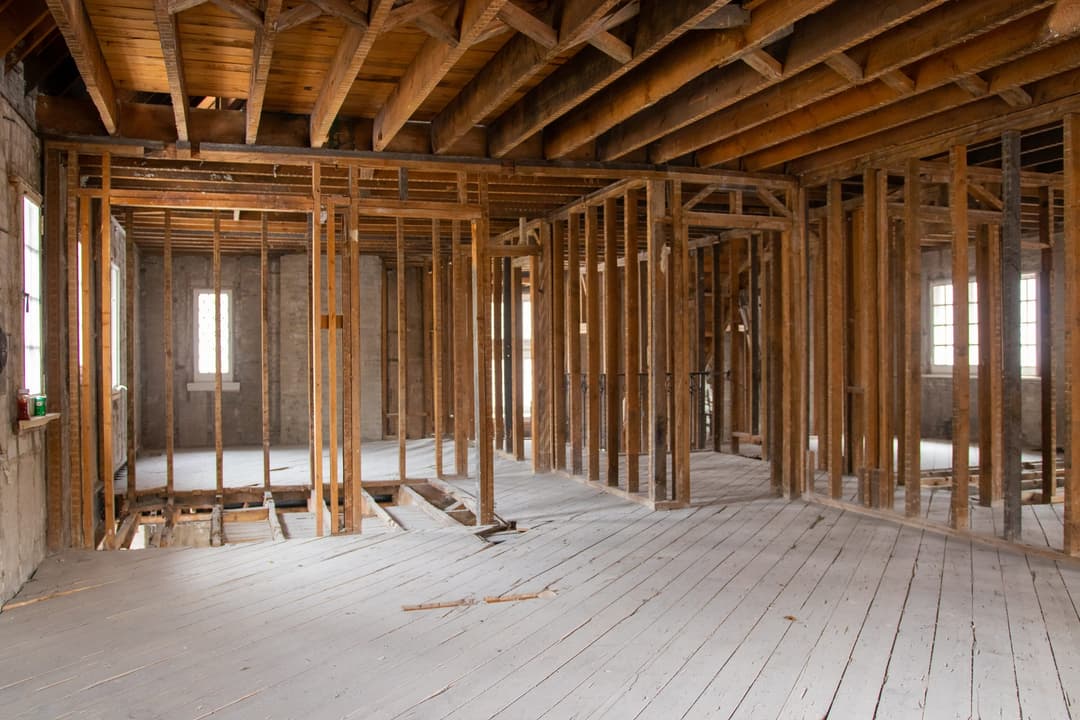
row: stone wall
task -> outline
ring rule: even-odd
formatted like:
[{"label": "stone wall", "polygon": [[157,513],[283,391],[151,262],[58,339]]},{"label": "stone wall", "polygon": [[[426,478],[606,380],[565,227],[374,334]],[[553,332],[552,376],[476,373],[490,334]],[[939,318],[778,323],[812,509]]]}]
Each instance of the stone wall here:
[{"label": "stone wall", "polygon": [[0,604],[13,596],[34,571],[46,552],[46,529],[45,430],[37,429],[20,433],[15,428],[17,413],[17,391],[23,385],[22,360],[24,307],[23,303],[21,215],[16,188],[7,181],[6,173],[16,176],[38,193],[42,193],[41,148],[33,126],[33,99],[24,98],[21,68],[15,68],[0,79],[0,166],[6,174],[0,185],[0,328],[7,337],[8,357],[6,366],[0,373]]}]

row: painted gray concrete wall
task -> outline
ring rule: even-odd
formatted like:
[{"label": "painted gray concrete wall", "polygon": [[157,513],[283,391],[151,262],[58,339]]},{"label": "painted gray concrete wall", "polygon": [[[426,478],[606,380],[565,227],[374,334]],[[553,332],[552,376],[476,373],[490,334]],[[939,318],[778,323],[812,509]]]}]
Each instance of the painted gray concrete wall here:
[{"label": "painted gray concrete wall", "polygon": [[[8,338],[8,362],[0,377],[0,604],[11,598],[34,571],[46,552],[45,432],[41,429],[18,434],[13,428],[17,415],[16,394],[22,383],[22,354],[23,332],[21,212],[14,187],[5,180],[0,183],[0,327]],[[0,79],[0,168],[19,177],[41,193],[41,148],[33,127],[33,99],[23,96],[21,69],[16,69]]]}]

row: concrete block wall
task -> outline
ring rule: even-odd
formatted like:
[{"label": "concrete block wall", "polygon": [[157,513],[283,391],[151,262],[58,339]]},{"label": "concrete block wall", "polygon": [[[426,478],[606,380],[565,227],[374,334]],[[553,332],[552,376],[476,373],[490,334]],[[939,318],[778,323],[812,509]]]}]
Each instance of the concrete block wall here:
[{"label": "concrete block wall", "polygon": [[[0,374],[0,604],[10,599],[32,574],[46,553],[46,528],[45,431],[36,430],[20,433],[14,429],[17,413],[17,391],[22,385],[23,306],[21,211],[14,186],[4,178],[0,185],[0,327],[8,339],[8,363]],[[33,125],[33,98],[24,97],[21,67],[0,77],[0,170],[17,176],[38,192],[43,190],[41,179],[41,147]]]}]

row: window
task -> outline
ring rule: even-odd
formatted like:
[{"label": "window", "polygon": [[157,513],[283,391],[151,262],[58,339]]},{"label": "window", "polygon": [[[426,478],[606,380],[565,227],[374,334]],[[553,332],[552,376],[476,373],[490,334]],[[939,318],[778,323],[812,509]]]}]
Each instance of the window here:
[{"label": "window", "polygon": [[112,359],[112,373],[114,389],[125,385],[123,359],[124,355],[121,348],[122,327],[125,320],[123,300],[125,293],[121,271],[118,265],[114,263],[111,266],[111,347]]},{"label": "window", "polygon": [[[195,319],[195,382],[213,381],[215,377],[215,338],[214,329],[215,303],[213,290],[197,289],[194,296]],[[220,295],[221,372],[223,381],[231,382],[233,378],[231,358],[231,291],[223,290]]]},{"label": "window", "polygon": [[[934,283],[931,288],[932,316],[932,362],[933,366],[948,367],[953,366],[953,342],[954,336],[953,313],[953,285],[949,282]],[[969,365],[978,366],[978,332],[977,285],[975,281],[970,281],[968,290],[969,310]]]},{"label": "window", "polygon": [[[938,367],[951,367],[953,363],[953,290],[951,282],[940,282],[931,285],[932,325],[932,365]],[[1037,277],[1033,274],[1025,274],[1021,277],[1020,296],[1021,367],[1023,375],[1034,375],[1037,371],[1037,339],[1038,333],[1037,310]],[[979,362],[977,284],[973,279],[969,284],[969,365],[977,366]]]},{"label": "window", "polygon": [[27,388],[32,395],[43,393],[42,333],[41,229],[40,203],[24,192],[21,199],[22,219],[24,315],[23,332],[23,387]]}]

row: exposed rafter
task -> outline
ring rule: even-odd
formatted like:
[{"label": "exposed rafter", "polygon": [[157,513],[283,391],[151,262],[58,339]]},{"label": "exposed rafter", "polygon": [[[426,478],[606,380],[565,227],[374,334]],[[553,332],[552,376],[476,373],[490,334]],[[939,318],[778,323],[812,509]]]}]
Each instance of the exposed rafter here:
[{"label": "exposed rafter", "polygon": [[[616,0],[571,0],[565,7],[564,17],[582,18],[582,24],[571,26],[564,22],[558,32],[544,21],[508,2],[498,14],[513,27],[530,30],[513,37],[477,74],[432,122],[432,147],[438,153],[447,152],[472,128],[539,71],[569,48],[579,44],[583,38],[583,27],[597,23],[616,4]],[[550,37],[540,30],[540,25],[550,30]],[[556,42],[549,46],[544,43],[553,37]],[[525,15],[533,20],[526,20]]]},{"label": "exposed rafter", "polygon": [[168,0],[155,0],[155,18],[170,91],[178,141],[182,143],[189,143],[189,106],[190,102],[187,92],[183,66],[183,57],[180,46],[177,16],[170,12]]},{"label": "exposed rafter", "polygon": [[47,0],[48,6],[82,77],[88,93],[96,106],[108,134],[117,134],[119,126],[118,106],[114,81],[102,54],[101,46],[81,0]]},{"label": "exposed rafter", "polygon": [[254,144],[257,139],[259,126],[277,33],[275,29],[281,12],[282,0],[267,0],[264,12],[264,25],[256,31],[253,47],[253,58],[249,90],[245,112],[246,127],[245,137],[247,144]]},{"label": "exposed rafter", "polygon": [[492,124],[489,139],[491,155],[502,157],[549,124],[633,70],[645,61],[727,5],[728,0],[680,0],[664,2],[660,0],[642,0],[631,61],[620,63],[600,51],[586,49],[577,55],[573,63],[564,66],[552,74],[522,98]]},{"label": "exposed rafter", "polygon": [[[452,46],[433,38],[426,41],[375,119],[373,133],[373,145],[376,150],[384,150],[420,105],[462,56],[467,48],[474,44],[505,4],[507,0],[463,0],[459,22],[460,32],[458,45]],[[450,8],[442,18],[450,22],[456,8]]]},{"label": "exposed rafter", "polygon": [[310,119],[310,136],[312,148],[325,145],[331,127],[346,97],[392,9],[393,0],[371,0],[371,8],[367,27],[350,24],[346,28],[329,69],[325,76]]}]

